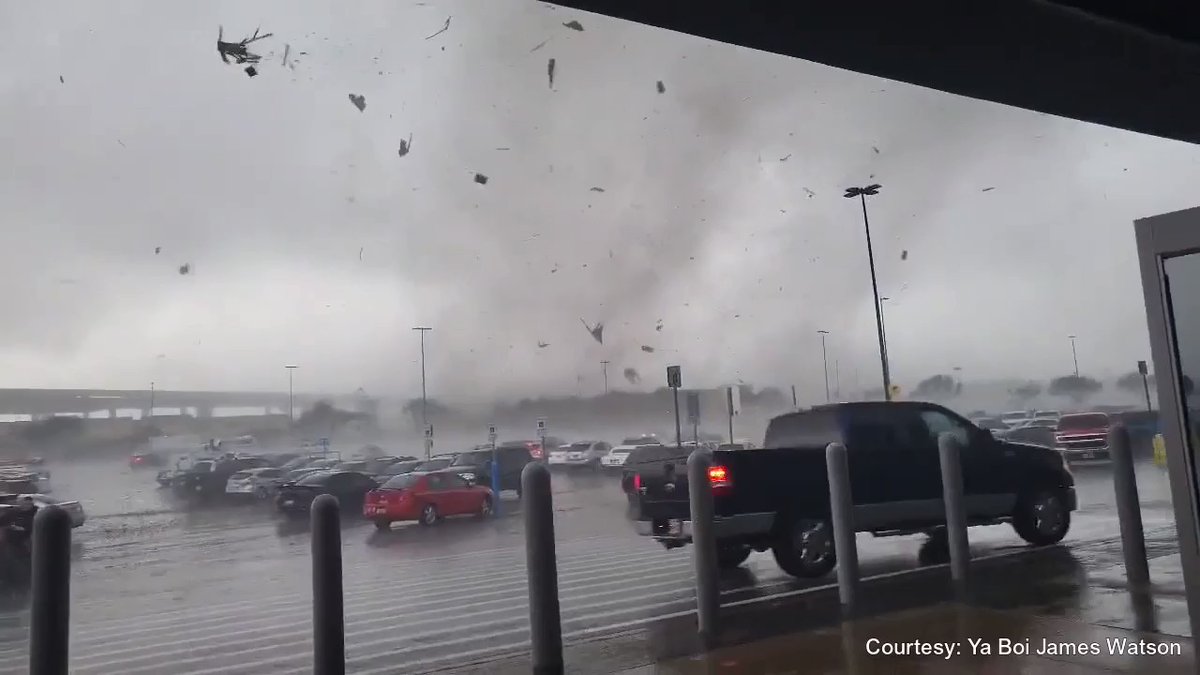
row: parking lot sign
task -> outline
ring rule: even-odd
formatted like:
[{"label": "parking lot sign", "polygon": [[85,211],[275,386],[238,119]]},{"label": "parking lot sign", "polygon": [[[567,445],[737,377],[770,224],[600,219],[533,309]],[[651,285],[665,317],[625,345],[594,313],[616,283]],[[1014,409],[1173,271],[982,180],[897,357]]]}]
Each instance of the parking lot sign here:
[{"label": "parking lot sign", "polygon": [[677,365],[667,367],[667,386],[671,388],[679,388],[682,386],[681,381],[681,367]]},{"label": "parking lot sign", "polygon": [[489,443],[494,445],[497,439],[497,434],[495,424],[488,426],[488,439]]},{"label": "parking lot sign", "polygon": [[537,434],[539,438],[544,438],[547,432],[546,419],[544,418],[537,418]]}]

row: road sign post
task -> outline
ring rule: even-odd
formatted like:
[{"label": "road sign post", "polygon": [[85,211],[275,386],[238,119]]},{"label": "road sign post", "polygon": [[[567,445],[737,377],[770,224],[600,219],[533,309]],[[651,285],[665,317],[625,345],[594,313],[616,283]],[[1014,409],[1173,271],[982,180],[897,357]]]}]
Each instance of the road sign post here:
[{"label": "road sign post", "polygon": [[433,447],[434,433],[432,424],[427,424],[424,430],[424,442],[425,458],[428,462],[431,456],[431,452]]},{"label": "road sign post", "polygon": [[491,452],[490,487],[492,491],[494,500],[493,507],[493,512],[496,516],[500,515],[501,510],[500,501],[501,488],[500,473],[500,466],[498,457],[496,444],[497,436],[495,424],[491,424],[488,428],[488,442],[491,447]]},{"label": "road sign post", "polygon": [[728,387],[727,388],[728,421],[729,431],[729,441],[731,445],[736,442],[734,438],[734,418],[740,411],[740,389],[737,385]]},{"label": "road sign post", "polygon": [[678,393],[681,386],[681,370],[680,366],[667,366],[667,385],[671,388],[673,393],[676,439],[677,448],[682,448],[680,414]]},{"label": "road sign post", "polygon": [[1145,398],[1148,412],[1153,412],[1148,381],[1148,369],[1147,362],[1143,360],[1139,360],[1137,363],[1138,371],[1142,378],[1143,382]]},{"label": "road sign post", "polygon": [[549,450],[546,446],[545,440],[547,432],[547,427],[546,418],[539,417],[537,420],[537,426],[536,431],[541,448],[542,454],[541,461],[548,464],[549,460]]},{"label": "road sign post", "polygon": [[696,449],[699,449],[698,431],[698,427],[700,419],[700,409],[699,394],[696,392],[689,392],[686,398],[688,419],[693,428],[693,439]]}]

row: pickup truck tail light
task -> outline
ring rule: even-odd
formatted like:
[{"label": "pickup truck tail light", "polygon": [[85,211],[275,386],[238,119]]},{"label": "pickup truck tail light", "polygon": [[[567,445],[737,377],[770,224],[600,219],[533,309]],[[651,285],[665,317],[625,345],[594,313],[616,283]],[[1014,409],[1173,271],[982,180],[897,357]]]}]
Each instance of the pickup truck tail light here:
[{"label": "pickup truck tail light", "polygon": [[715,490],[731,488],[732,484],[728,469],[722,465],[714,465],[709,468],[708,473],[709,480],[711,487]]},{"label": "pickup truck tail light", "polygon": [[641,488],[641,479],[640,474],[635,473],[632,480],[633,488],[635,492],[639,492]]}]

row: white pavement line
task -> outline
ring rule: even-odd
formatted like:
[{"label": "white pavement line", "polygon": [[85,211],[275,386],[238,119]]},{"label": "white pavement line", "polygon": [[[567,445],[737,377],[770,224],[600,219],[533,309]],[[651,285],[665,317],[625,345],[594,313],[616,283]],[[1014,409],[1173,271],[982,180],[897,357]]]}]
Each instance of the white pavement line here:
[{"label": "white pavement line", "polygon": [[[234,645],[214,641],[212,648],[216,653],[181,659],[171,657],[197,652],[195,648],[152,653],[140,658],[132,659],[128,658],[89,663],[92,659],[85,658],[73,660],[72,668],[103,668],[117,670],[127,675],[138,672],[160,669],[164,658],[173,666],[210,662],[215,659],[225,659],[292,649],[299,650],[311,645],[311,630],[278,634],[270,644],[243,649],[231,649]],[[404,629],[427,628],[426,622],[405,620],[386,624],[374,629],[358,631],[346,637],[387,636],[367,642],[347,642],[347,653],[351,653],[356,649],[405,642],[415,643],[410,649],[438,649],[442,642],[424,642],[429,638],[444,637],[448,632],[446,628],[428,629],[421,632],[409,633]],[[606,614],[622,614],[690,602],[690,598],[677,596],[689,594],[690,589],[679,588],[668,591],[606,600],[574,606],[577,611],[632,605],[625,609],[607,612]],[[456,624],[453,628],[454,633],[470,632],[480,628],[515,625],[514,630],[528,630],[523,624],[528,610],[527,601],[517,600],[506,606],[490,610],[471,612],[471,619],[495,615],[499,618]],[[672,596],[671,601],[646,604],[645,600]],[[129,667],[133,663],[148,660],[155,662],[142,667]],[[277,659],[265,659],[256,663],[269,664]]]},{"label": "white pavement line", "polygon": [[[368,623],[368,617],[391,616],[400,610],[405,618],[424,616],[447,612],[459,612],[474,607],[503,602],[522,601],[528,581],[521,579],[505,588],[481,593],[448,594],[431,593],[420,596],[405,596],[380,598],[373,602],[354,605],[355,612],[346,615],[346,630],[348,635],[352,625]],[[300,614],[301,618],[285,623],[259,617],[215,626],[213,630],[198,630],[189,624],[184,632],[186,638],[168,642],[156,642],[146,647],[160,654],[176,653],[168,648],[178,645],[193,645],[177,652],[184,653],[194,650],[196,642],[233,633],[237,634],[237,641],[220,640],[224,647],[255,641],[250,635],[268,631],[274,638],[286,635],[308,635],[311,631],[311,615]],[[137,637],[115,640],[72,641],[72,646],[78,660],[88,660],[106,656],[129,653],[136,650],[128,647],[97,652],[78,646],[89,642],[111,647],[122,644],[147,645],[146,640],[163,631],[169,631],[172,637],[181,636],[180,626],[150,631],[137,631]],[[630,587],[627,571],[622,570],[599,577],[587,577],[577,582],[560,585],[560,589],[585,590],[592,588]],[[686,579],[688,565],[679,565],[663,570],[660,565],[657,574],[643,575],[638,579],[670,576],[677,585],[681,579]],[[457,603],[458,599],[477,600],[490,596],[501,596],[495,599],[479,602]],[[408,603],[413,597],[428,598],[426,602]],[[417,608],[432,605],[441,609],[413,611]],[[296,633],[281,633],[286,629],[304,629]],[[379,607],[375,610],[361,611],[364,607]],[[298,614],[294,612],[289,614],[293,618]],[[260,628],[249,628],[257,625],[264,626]]]},{"label": "white pavement line", "polygon": [[[402,559],[399,564],[393,567],[389,566],[389,561],[376,559],[359,562],[343,568],[344,578],[352,578],[362,571],[378,573],[382,568],[402,573],[413,570],[426,570],[428,563],[465,559],[474,561],[483,556],[500,553],[512,554],[511,564],[524,564],[524,544],[519,546],[489,549],[446,556]],[[571,540],[559,544],[560,549],[574,549],[580,544],[590,544],[598,540],[608,540],[614,544],[623,543],[628,545],[629,539],[622,537],[614,537],[605,535]],[[73,605],[73,612],[85,611],[91,607],[111,607],[111,599],[79,602]],[[462,574],[493,569],[498,559],[490,558],[486,563],[463,569]],[[255,601],[239,601],[206,608],[208,609],[246,607],[254,606]],[[279,562],[279,558],[262,558],[259,562]],[[586,548],[578,557],[590,556]],[[184,561],[173,560],[169,563],[179,563]],[[290,559],[287,563],[294,564],[294,559]],[[238,559],[239,563],[246,560]]]},{"label": "white pavement line", "polygon": [[[514,628],[460,640],[456,639],[431,642],[422,640],[428,637],[441,637],[447,634],[446,630],[435,630],[422,633],[379,639],[368,642],[347,642],[348,663],[367,661],[397,653],[432,650],[481,638],[504,635],[528,630],[525,611],[521,611],[505,619],[455,626],[454,633],[481,627],[517,624]],[[564,624],[598,618],[671,607],[681,603],[692,602],[693,587],[689,585],[657,593],[639,593],[648,587],[626,587],[635,594],[620,599],[582,605],[564,603]],[[188,672],[193,673],[215,673],[234,668],[260,669],[266,664],[277,664],[281,658],[290,660],[290,654],[281,657],[239,663],[228,666]],[[403,649],[354,656],[353,652],[362,648],[395,643],[398,639],[420,643]],[[284,645],[278,643],[249,650],[217,654],[215,659],[312,644],[310,639]],[[789,578],[761,586],[745,586],[721,591],[721,596],[731,596],[742,593],[758,592],[769,586],[791,585],[797,582]],[[403,628],[408,624],[396,624],[369,631],[347,633],[347,638],[390,632]],[[577,611],[617,606],[637,602],[636,606],[625,609],[577,616],[571,616]],[[681,595],[669,601],[646,604],[647,599]],[[135,673],[151,670],[148,666],[143,668],[121,668],[122,673]],[[175,660],[169,661],[173,665],[209,660],[202,657],[185,661]],[[505,610],[527,610],[527,602],[523,601]],[[471,616],[481,616],[495,612],[476,612]],[[119,665],[129,664],[128,659],[112,663]],[[608,593],[594,593],[590,596],[612,595]],[[456,652],[444,658],[454,658],[460,653]],[[112,665],[107,663],[88,667]]]},{"label": "white pavement line", "polygon": [[[96,637],[128,634],[132,629],[169,625],[185,620],[194,626],[196,622],[216,622],[251,611],[259,614],[292,611],[312,604],[308,596],[297,597],[293,594],[275,602],[268,596],[241,601],[235,607],[191,608],[154,612],[141,621],[132,621],[127,618],[103,619],[83,622],[87,628],[76,633],[80,637]],[[412,582],[402,579],[376,581],[367,586],[352,585],[345,595],[346,600],[362,597],[371,597],[387,591],[410,591],[418,589],[451,586],[458,588],[485,588],[496,582],[518,579],[525,583],[524,564],[514,565],[502,570],[476,576],[471,570],[450,570],[427,581],[417,580]],[[648,550],[597,560],[595,554],[568,563],[560,567],[560,578],[597,569],[604,569],[616,564],[638,565],[643,564],[669,564],[665,551]],[[471,583],[453,582],[464,578],[472,578]]]}]

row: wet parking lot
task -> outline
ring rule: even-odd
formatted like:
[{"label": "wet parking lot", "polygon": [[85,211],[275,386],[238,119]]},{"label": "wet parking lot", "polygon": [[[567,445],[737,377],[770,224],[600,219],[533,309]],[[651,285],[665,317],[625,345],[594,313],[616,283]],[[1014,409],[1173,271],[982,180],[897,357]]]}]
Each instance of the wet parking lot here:
[{"label": "wet parking lot", "polygon": [[[75,532],[72,621],[71,668],[75,673],[222,673],[307,672],[311,657],[311,594],[309,543],[306,523],[280,519],[261,503],[183,509],[154,487],[153,471],[134,471],[115,460],[51,467],[55,495],[84,501],[90,520]],[[450,520],[432,528],[398,524],[384,533],[350,514],[343,529],[347,669],[357,673],[419,672],[454,669],[524,649],[528,638],[524,552],[519,503],[508,494],[500,516],[489,520]],[[634,533],[625,515],[626,501],[614,476],[555,473],[554,488],[564,638],[571,642],[617,633],[688,615],[694,607],[689,549],[668,551]],[[1120,558],[1110,476],[1106,466],[1076,469],[1080,508],[1066,543],[1083,563]],[[805,593],[805,589],[833,583],[832,577],[802,583],[780,572],[768,554],[753,554],[743,569],[724,576],[722,603],[753,603]],[[1171,553],[1174,539],[1165,471],[1148,465],[1138,467],[1144,516],[1151,555]],[[922,537],[859,538],[864,575],[918,567]],[[9,597],[0,616],[0,661],[14,673],[24,669],[28,616],[24,597]],[[1025,548],[1007,525],[971,530],[976,556]]]}]

